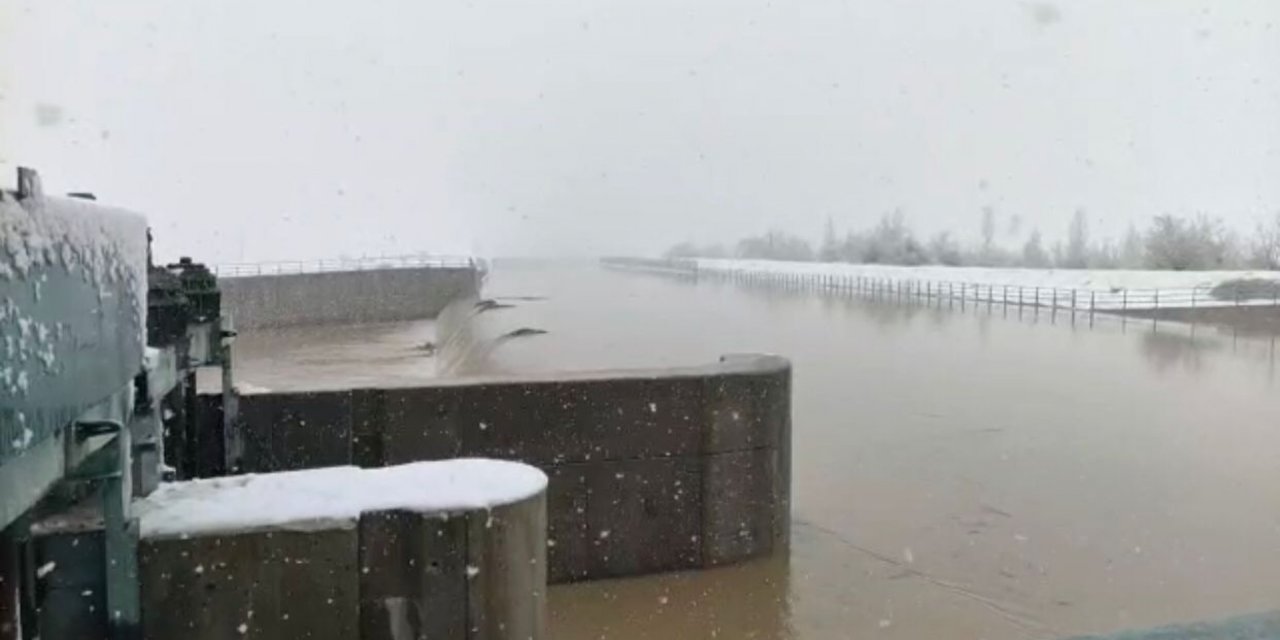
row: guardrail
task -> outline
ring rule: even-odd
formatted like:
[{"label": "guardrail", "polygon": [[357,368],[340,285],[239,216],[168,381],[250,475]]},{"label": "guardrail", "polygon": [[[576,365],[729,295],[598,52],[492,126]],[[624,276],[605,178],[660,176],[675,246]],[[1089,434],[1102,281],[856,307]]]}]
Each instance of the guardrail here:
[{"label": "guardrail", "polygon": [[458,256],[401,255],[399,256],[386,256],[366,257],[351,259],[343,258],[306,261],[285,261],[213,265],[211,269],[217,277],[239,277],[269,275],[280,275],[388,269],[423,268],[476,268],[484,270],[484,262],[475,258]]},{"label": "guardrail", "polygon": [[766,269],[736,268],[700,268],[697,261],[682,259],[605,258],[602,263],[610,267],[783,288],[843,292],[880,299],[940,299],[967,303],[1058,309],[1086,313],[1234,307],[1280,307],[1280,281],[1270,282],[1247,281],[1243,283],[1186,288],[1098,289],[1050,287],[913,279],[880,278],[847,274],[803,273]]}]

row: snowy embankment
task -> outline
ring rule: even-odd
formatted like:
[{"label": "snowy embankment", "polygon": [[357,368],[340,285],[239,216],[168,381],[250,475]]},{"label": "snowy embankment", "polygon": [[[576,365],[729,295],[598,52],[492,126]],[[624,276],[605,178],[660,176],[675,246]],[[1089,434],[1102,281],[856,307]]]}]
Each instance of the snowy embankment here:
[{"label": "snowy embankment", "polygon": [[900,266],[728,259],[700,259],[675,263],[686,265],[700,274],[786,285],[844,290],[910,297],[944,297],[987,302],[1102,310],[1276,305],[1280,298],[1280,271],[1177,271],[997,268],[926,266]]}]

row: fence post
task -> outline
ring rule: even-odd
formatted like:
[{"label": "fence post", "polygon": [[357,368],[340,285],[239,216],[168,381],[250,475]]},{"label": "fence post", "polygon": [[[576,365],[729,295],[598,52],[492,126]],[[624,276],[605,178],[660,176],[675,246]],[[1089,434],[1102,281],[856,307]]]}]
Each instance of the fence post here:
[{"label": "fence post", "polygon": [[1040,306],[1039,299],[1040,288],[1035,286],[1035,291],[1034,304],[1037,308]]},{"label": "fence post", "polygon": [[1077,290],[1073,288],[1072,291],[1071,302],[1073,313],[1077,306]]},{"label": "fence post", "polygon": [[1127,311],[1127,288],[1122,290],[1122,311]]},{"label": "fence post", "polygon": [[1090,316],[1091,322],[1095,313],[1096,303],[1096,292],[1091,290],[1090,295]]}]

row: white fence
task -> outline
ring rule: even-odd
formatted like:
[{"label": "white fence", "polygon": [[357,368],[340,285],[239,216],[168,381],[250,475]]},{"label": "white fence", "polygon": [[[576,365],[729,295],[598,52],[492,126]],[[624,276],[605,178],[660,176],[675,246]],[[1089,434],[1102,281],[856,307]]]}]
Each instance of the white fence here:
[{"label": "white fence", "polygon": [[1084,313],[1253,306],[1280,307],[1280,282],[1225,284],[1209,287],[1107,290],[987,284],[947,281],[880,278],[850,275],[787,272],[767,269],[735,268],[700,269],[694,260],[658,260],[627,258],[609,258],[602,262],[611,267],[791,289],[836,291],[882,299],[939,299],[970,303],[1062,309]]}]

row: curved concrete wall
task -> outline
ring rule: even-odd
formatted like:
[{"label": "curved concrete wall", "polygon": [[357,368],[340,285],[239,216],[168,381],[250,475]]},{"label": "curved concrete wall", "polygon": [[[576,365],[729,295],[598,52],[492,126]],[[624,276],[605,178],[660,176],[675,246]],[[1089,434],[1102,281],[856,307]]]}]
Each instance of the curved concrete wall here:
[{"label": "curved concrete wall", "polygon": [[556,582],[706,567],[784,551],[788,543],[790,500],[790,363],[775,356],[733,356],[706,367],[564,374],[510,378],[445,379],[429,387],[248,395],[239,401],[246,448],[243,471],[262,472],[343,464],[375,466],[466,456],[519,460],[539,467],[548,474],[549,578]]},{"label": "curved concrete wall", "polygon": [[454,299],[478,294],[481,276],[477,269],[469,267],[423,267],[219,278],[223,308],[231,313],[236,327],[241,330],[315,324],[349,324],[433,318]]}]

